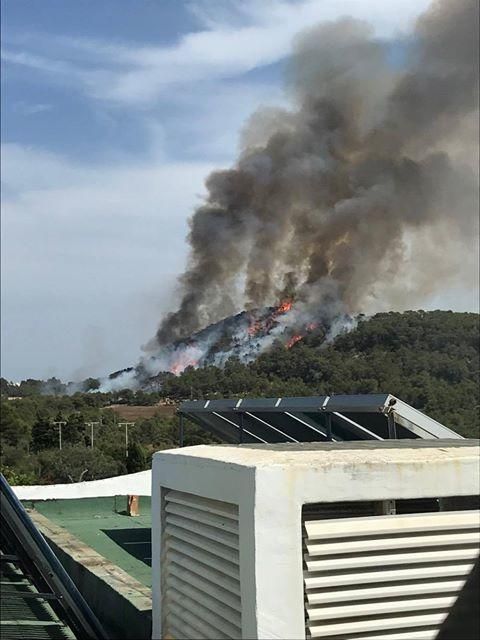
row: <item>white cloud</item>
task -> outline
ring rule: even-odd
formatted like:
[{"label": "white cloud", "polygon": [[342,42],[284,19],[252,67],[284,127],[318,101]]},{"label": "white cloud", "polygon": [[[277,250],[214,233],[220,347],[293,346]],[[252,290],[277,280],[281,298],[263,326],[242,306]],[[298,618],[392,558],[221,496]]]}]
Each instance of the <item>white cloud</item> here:
[{"label": "white cloud", "polygon": [[264,82],[254,84],[243,81],[225,83],[205,82],[191,91],[185,91],[175,96],[175,106],[179,111],[178,115],[171,115],[168,120],[168,132],[171,137],[180,136],[188,141],[184,149],[188,156],[211,158],[222,164],[230,164],[236,156],[239,142],[239,133],[253,112],[263,106],[279,106],[288,107],[288,101],[282,87],[277,84]]},{"label": "white cloud", "polygon": [[[207,162],[187,163],[136,163],[120,165],[97,165],[74,163],[65,157],[13,144],[2,147],[3,180],[4,184],[3,222],[7,241],[3,255],[7,263],[7,273],[25,274],[24,261],[35,262],[49,271],[41,275],[53,276],[59,266],[55,261],[56,253],[68,254],[71,260],[80,258],[100,250],[103,257],[107,252],[116,262],[109,267],[109,278],[113,275],[126,250],[149,254],[149,260],[141,259],[142,265],[138,264],[138,254],[129,271],[138,276],[144,271],[152,272],[151,256],[163,253],[166,259],[162,268],[175,272],[181,268],[185,252],[186,220],[203,191],[203,180],[213,167]],[[113,284],[109,279],[106,290]]]},{"label": "white cloud", "polygon": [[251,0],[240,7],[229,5],[217,14],[207,3],[195,5],[195,12],[204,29],[184,35],[174,46],[146,46],[130,44],[119,45],[86,38],[30,38],[30,44],[38,47],[37,51],[17,51],[7,49],[5,56],[10,62],[31,67],[39,71],[60,76],[67,82],[75,81],[93,98],[126,105],[150,105],[167,91],[199,82],[241,75],[253,69],[279,61],[289,53],[293,36],[299,31],[317,22],[349,15],[372,22],[379,37],[390,37],[410,27],[413,19],[429,4],[426,0],[397,0],[393,3],[377,0],[304,0],[297,2],[267,0],[261,3]]},{"label": "white cloud", "polygon": [[[2,275],[3,319],[6,332],[2,356],[7,367],[4,374],[14,376],[20,371],[46,375],[46,363],[57,362],[57,374],[68,375],[83,362],[82,334],[92,325],[102,327],[108,343],[104,351],[112,356],[104,365],[104,372],[127,364],[137,358],[140,344],[150,338],[159,317],[152,312],[168,302],[176,275],[182,269],[186,252],[187,219],[203,191],[203,180],[212,168],[207,162],[181,163],[150,162],[100,166],[74,163],[65,157],[17,145],[4,145],[3,152],[4,203],[2,209]],[[139,308],[145,309],[143,321],[139,321]]]}]

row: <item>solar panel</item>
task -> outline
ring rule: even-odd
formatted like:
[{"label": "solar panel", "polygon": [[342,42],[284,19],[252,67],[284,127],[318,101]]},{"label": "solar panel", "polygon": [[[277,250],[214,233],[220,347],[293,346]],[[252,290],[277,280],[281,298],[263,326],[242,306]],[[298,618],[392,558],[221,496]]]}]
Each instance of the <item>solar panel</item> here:
[{"label": "solar panel", "polygon": [[371,440],[404,439],[458,439],[462,436],[390,394],[360,394],[350,395],[272,398],[252,398],[187,401],[182,403],[178,410],[182,425],[185,417],[228,443],[266,443]]}]

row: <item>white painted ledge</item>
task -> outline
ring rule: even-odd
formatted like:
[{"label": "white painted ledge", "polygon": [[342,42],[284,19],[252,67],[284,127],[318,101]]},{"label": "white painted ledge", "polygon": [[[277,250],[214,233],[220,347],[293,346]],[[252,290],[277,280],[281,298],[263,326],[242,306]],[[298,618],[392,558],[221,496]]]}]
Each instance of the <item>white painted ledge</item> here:
[{"label": "white painted ledge", "polygon": [[91,481],[76,483],[45,485],[19,486],[11,487],[20,500],[42,500],[108,497],[118,495],[128,495],[151,496],[151,470],[136,473]]}]

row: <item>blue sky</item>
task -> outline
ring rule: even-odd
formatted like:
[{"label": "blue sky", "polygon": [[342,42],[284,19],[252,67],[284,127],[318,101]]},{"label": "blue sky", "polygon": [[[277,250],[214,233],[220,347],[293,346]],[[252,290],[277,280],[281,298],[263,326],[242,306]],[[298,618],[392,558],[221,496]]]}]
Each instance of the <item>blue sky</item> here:
[{"label": "blue sky", "polygon": [[424,0],[246,0],[242,1],[122,0],[3,0],[2,43],[2,338],[2,375],[12,379],[55,375],[69,379],[102,374],[135,362],[142,346],[153,334],[162,313],[174,305],[176,275],[183,270],[187,254],[187,220],[202,197],[204,178],[214,168],[227,166],[234,160],[245,121],[258,106],[290,104],[281,79],[294,35],[314,23],[350,14],[371,21],[379,37],[399,41],[428,2]]}]

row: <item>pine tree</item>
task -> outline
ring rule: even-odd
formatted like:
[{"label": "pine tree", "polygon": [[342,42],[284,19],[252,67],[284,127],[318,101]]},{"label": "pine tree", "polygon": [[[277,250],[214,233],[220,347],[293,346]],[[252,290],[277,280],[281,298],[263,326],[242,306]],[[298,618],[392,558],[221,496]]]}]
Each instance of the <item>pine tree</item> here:
[{"label": "pine tree", "polygon": [[36,421],[33,425],[32,430],[32,437],[31,448],[34,453],[47,449],[57,448],[59,444],[58,427],[52,424],[47,417],[42,416],[38,416]]},{"label": "pine tree", "polygon": [[135,441],[129,445],[128,457],[126,460],[126,465],[128,473],[133,473],[141,471],[145,469],[146,465],[146,459],[145,452],[142,446]]}]

